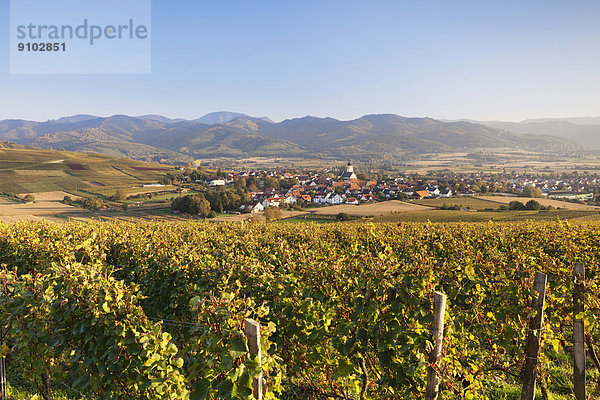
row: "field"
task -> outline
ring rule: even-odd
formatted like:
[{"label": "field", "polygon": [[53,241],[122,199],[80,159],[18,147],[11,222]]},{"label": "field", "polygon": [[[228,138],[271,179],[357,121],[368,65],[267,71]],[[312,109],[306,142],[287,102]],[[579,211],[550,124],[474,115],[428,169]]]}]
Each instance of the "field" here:
[{"label": "field", "polygon": [[28,220],[33,221],[42,220],[48,220],[57,222],[61,222],[68,218],[80,218],[91,214],[90,212],[67,205],[60,202],[66,194],[65,192],[48,192],[44,193],[36,193],[36,202],[32,204],[27,204],[13,201],[4,196],[0,196],[0,221],[5,222],[13,222],[21,220]]},{"label": "field", "polygon": [[[540,362],[541,384],[554,400],[570,398],[573,264],[580,261],[586,264],[585,329],[598,343],[600,222],[533,222],[523,223],[447,224],[293,224],[276,224],[136,223],[0,224],[0,287],[11,296],[0,296],[0,316],[11,324],[6,325],[9,384],[26,393],[41,373],[49,373],[54,386],[65,384],[89,398],[186,399],[248,398],[252,378],[262,370],[265,378],[267,398],[296,399],[359,399],[422,398],[429,350],[433,292],[440,291],[449,297],[442,361],[439,370],[442,399],[517,399],[520,385],[517,377],[523,365],[534,274],[538,270],[549,275]],[[249,354],[241,331],[245,317],[260,321],[263,351],[262,367]],[[592,399],[600,396],[600,374],[588,363],[588,393]]]},{"label": "field", "polygon": [[346,213],[353,216],[367,217],[387,214],[393,212],[427,211],[432,208],[410,203],[393,200],[384,202],[359,205],[340,205],[323,207],[310,212],[315,215],[336,215],[339,213]]},{"label": "field", "polygon": [[474,197],[456,197],[446,198],[430,199],[414,200],[413,203],[425,206],[438,208],[444,205],[449,206],[459,206],[463,208],[469,208],[475,210],[498,209],[503,203],[487,200],[480,196]]},{"label": "field", "polygon": [[576,171],[580,172],[597,173],[600,168],[600,160],[595,153],[577,156],[569,156],[520,150],[510,149],[487,149],[483,148],[469,153],[459,153],[455,152],[445,153],[423,154],[417,160],[404,162],[402,166],[394,168],[395,170],[412,173],[425,174],[432,171],[448,171],[460,173],[501,173],[505,171],[510,172],[514,171],[518,173],[562,173]]},{"label": "field", "polygon": [[479,197],[482,200],[508,205],[512,201],[519,201],[525,204],[526,203],[531,200],[534,200],[545,206],[551,206],[558,209],[558,208],[572,210],[600,210],[600,207],[577,203],[563,201],[551,199],[543,198],[510,197],[498,196],[483,196]]},{"label": "field", "polygon": [[507,205],[513,201],[518,201],[524,204],[533,199],[544,206],[551,206],[557,209],[577,210],[586,211],[600,211],[600,207],[584,204],[544,198],[511,197],[507,196],[477,196],[475,197],[459,197],[415,200],[413,203],[431,207],[442,207],[444,204],[448,206],[458,205],[465,208],[470,208],[476,210],[497,209],[502,205]]},{"label": "field", "polygon": [[594,220],[600,220],[600,214],[598,211],[576,210],[527,211],[506,211],[502,212],[486,211],[469,211],[447,210],[433,210],[422,212],[410,212],[404,213],[383,215],[373,218],[371,222],[419,222],[423,223],[430,222],[482,222],[493,221],[497,222],[539,220],[575,219]]}]

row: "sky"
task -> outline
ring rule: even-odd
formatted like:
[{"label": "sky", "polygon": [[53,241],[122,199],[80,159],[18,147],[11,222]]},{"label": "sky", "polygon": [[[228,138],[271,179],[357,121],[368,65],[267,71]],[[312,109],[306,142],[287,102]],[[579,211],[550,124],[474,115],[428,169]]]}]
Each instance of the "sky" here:
[{"label": "sky", "polygon": [[[169,117],[193,119],[214,111],[234,111],[256,116],[267,116],[276,121],[309,115],[349,120],[366,114],[391,113],[407,116],[459,119],[520,121],[526,118],[600,116],[600,2],[596,0],[495,1],[305,0],[301,1],[239,0],[152,0],[152,61],[150,74],[46,75],[10,75],[10,44],[8,28],[0,38],[0,119],[20,118],[41,121],[74,114],[113,115],[161,114]],[[10,25],[9,0],[0,1],[0,27]],[[62,0],[54,0],[58,8]]]}]

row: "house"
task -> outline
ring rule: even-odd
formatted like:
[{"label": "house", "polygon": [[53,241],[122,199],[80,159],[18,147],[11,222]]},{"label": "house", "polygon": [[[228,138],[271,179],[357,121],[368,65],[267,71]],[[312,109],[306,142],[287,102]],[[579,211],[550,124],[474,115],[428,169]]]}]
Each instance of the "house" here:
[{"label": "house", "polygon": [[452,190],[450,189],[444,189],[440,191],[439,194],[440,197],[448,198],[452,196],[453,194]]},{"label": "house", "polygon": [[319,204],[325,204],[328,193],[322,192],[317,192],[313,198],[313,202]]},{"label": "house", "polygon": [[299,183],[300,184],[304,184],[308,182],[310,178],[308,175],[299,175],[296,177]]},{"label": "house", "polygon": [[459,196],[467,196],[472,197],[476,196],[477,193],[474,191],[470,189],[466,189],[466,190],[460,193],[459,192]]},{"label": "house", "polygon": [[289,204],[293,204],[297,202],[298,198],[295,194],[288,194],[285,198],[284,202],[289,205]]},{"label": "house", "polygon": [[224,179],[216,178],[210,178],[206,180],[206,183],[210,186],[216,187],[217,186],[224,186],[226,185],[226,181]]},{"label": "house", "polygon": [[430,196],[429,192],[425,190],[420,190],[414,192],[411,197],[415,199],[422,199]]},{"label": "house", "polygon": [[355,183],[351,183],[348,189],[348,190],[353,191],[360,190],[360,186],[357,183],[353,182]]},{"label": "house", "polygon": [[247,202],[243,203],[240,207],[240,211],[247,211],[253,213],[257,213],[263,211],[264,211],[264,207],[260,202],[256,201],[252,202]]},{"label": "house", "polygon": [[369,201],[375,202],[377,199],[374,195],[370,194],[365,194],[361,197],[360,201],[365,202],[371,202]]},{"label": "house", "polygon": [[285,197],[281,197],[277,196],[279,197],[270,197],[265,199],[262,203],[262,204],[265,208],[272,207],[278,207],[281,203],[285,202]]},{"label": "house", "polygon": [[352,205],[358,205],[359,203],[359,202],[355,197],[351,197],[346,200],[345,204]]},{"label": "house", "polygon": [[429,192],[429,196],[436,197],[440,195],[440,191],[438,187],[436,186],[432,186],[434,187],[428,187],[427,190]]},{"label": "house", "polygon": [[344,197],[343,197],[336,193],[329,193],[326,197],[326,203],[329,204],[336,205],[343,204],[345,200]]}]

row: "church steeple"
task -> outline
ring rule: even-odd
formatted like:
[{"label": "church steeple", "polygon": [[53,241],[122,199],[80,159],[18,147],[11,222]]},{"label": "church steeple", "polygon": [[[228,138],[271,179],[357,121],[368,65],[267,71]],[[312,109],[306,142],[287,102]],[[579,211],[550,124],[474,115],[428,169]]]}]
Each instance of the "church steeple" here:
[{"label": "church steeple", "polygon": [[351,162],[348,162],[345,172],[340,176],[340,179],[346,180],[346,181],[354,179],[357,179],[357,177],[355,173],[354,172],[354,168]]}]

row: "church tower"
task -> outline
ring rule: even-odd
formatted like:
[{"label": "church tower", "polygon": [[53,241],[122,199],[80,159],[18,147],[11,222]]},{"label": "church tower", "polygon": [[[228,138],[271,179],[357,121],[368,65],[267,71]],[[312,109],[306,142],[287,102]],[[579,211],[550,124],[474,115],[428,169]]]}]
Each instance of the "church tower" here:
[{"label": "church tower", "polygon": [[355,173],[354,172],[354,168],[351,162],[348,162],[345,172],[340,176],[340,179],[348,181],[348,180],[357,179],[357,177]]}]

